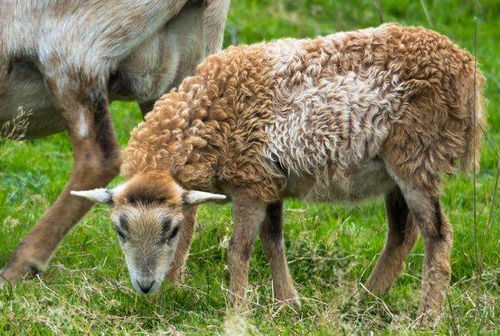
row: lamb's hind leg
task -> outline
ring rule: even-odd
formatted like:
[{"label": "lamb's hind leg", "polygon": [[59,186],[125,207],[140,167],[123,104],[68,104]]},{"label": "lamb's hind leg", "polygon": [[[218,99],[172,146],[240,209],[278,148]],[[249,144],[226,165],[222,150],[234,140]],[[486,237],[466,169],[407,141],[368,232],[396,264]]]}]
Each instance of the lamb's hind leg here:
[{"label": "lamb's hind leg", "polygon": [[404,263],[410,252],[415,244],[418,233],[413,219],[408,210],[408,207],[399,187],[394,187],[386,196],[385,200],[388,225],[388,233],[385,247],[374,269],[371,274],[367,283],[367,287],[372,293],[379,294],[387,293],[390,289],[394,281],[404,268]]},{"label": "lamb's hind leg", "polygon": [[85,75],[80,75],[60,81],[62,83],[71,83],[71,91],[63,85],[59,86],[57,80],[46,80],[63,117],[65,119],[73,148],[74,160],[74,165],[69,181],[53,205],[43,216],[39,222],[20,244],[1,275],[6,279],[15,279],[30,273],[35,273],[44,268],[52,255],[58,244],[65,235],[83,216],[92,206],[91,201],[69,195],[71,190],[85,190],[104,186],[118,173],[120,164],[120,152],[114,133],[108,111],[108,104],[105,88],[99,88],[97,80],[87,79],[84,84],[79,82]]},{"label": "lamb's hind leg", "polygon": [[452,243],[452,228],[447,218],[442,212],[438,196],[419,190],[404,182],[397,182],[400,186],[410,211],[419,227],[424,239],[425,251],[423,274],[422,289],[418,319],[420,325],[430,325],[434,323],[439,316],[442,310],[451,274],[450,261],[450,255]]},{"label": "lamb's hind leg", "polygon": [[260,228],[260,238],[263,249],[270,263],[273,282],[274,297],[278,302],[289,303],[300,308],[300,302],[290,274],[284,249],[283,238],[283,202],[279,201],[268,205],[266,209],[266,216]]}]

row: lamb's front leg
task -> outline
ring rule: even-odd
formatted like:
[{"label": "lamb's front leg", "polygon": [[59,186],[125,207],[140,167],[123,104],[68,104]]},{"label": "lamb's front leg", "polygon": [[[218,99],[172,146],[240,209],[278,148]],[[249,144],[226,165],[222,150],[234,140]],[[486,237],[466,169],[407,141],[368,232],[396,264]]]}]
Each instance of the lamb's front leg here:
[{"label": "lamb's front leg", "polygon": [[186,209],[185,215],[185,219],[181,230],[180,237],[174,257],[173,261],[167,274],[167,277],[170,282],[174,284],[177,284],[181,282],[183,274],[185,270],[185,264],[187,260],[189,253],[195,229],[197,209],[196,205]]},{"label": "lamb's front leg", "polygon": [[254,242],[260,226],[265,216],[266,205],[267,204],[255,198],[244,194],[238,194],[233,197],[233,207],[234,227],[233,234],[229,243],[228,256],[228,260],[230,276],[230,295],[231,305],[236,308],[242,308],[245,304],[245,294],[248,283],[249,262]]},{"label": "lamb's front leg", "polygon": [[260,228],[260,236],[262,247],[269,261],[272,274],[273,283],[274,297],[278,302],[291,304],[298,308],[300,307],[300,303],[297,292],[294,286],[292,277],[290,274],[284,249],[283,234],[283,202],[279,201],[268,205],[266,211],[266,216]]}]

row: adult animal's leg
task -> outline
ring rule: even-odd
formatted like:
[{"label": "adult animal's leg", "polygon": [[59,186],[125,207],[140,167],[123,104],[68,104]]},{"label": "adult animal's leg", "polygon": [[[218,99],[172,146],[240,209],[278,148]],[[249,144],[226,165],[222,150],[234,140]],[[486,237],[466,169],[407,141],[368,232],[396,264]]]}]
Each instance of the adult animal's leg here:
[{"label": "adult animal's leg", "polygon": [[148,102],[140,103],[139,106],[144,120],[144,117],[145,119],[147,113],[149,113],[153,108],[155,103],[153,100],[152,102]]},{"label": "adult animal's leg", "polygon": [[31,273],[35,273],[45,268],[58,244],[66,234],[84,215],[92,206],[91,202],[82,198],[70,195],[70,190],[86,190],[104,186],[118,173],[120,164],[120,153],[113,129],[108,109],[107,91],[100,80],[80,73],[64,79],[64,75],[46,79],[48,87],[52,94],[55,102],[66,123],[73,148],[74,164],[69,180],[64,189],[50,209],[45,213],[37,225],[28,234],[19,245],[1,275],[5,279],[9,280],[18,278]]}]

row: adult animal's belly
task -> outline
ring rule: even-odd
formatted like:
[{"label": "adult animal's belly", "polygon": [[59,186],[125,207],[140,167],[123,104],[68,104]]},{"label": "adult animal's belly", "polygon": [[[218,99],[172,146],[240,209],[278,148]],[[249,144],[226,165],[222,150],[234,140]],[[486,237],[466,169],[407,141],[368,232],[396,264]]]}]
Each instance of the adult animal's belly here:
[{"label": "adult animal's belly", "polygon": [[28,65],[22,64],[14,65],[9,77],[7,85],[3,85],[3,90],[0,94],[0,136],[18,140],[38,138],[59,132],[66,128],[64,121],[56,110],[40,73]]}]

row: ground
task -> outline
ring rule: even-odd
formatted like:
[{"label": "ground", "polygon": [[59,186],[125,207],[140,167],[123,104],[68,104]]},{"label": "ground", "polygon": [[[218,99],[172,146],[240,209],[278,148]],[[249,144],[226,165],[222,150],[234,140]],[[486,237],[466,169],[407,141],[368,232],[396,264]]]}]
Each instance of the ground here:
[{"label": "ground", "polygon": [[[193,335],[228,334],[298,335],[309,334],[426,334],[432,331],[414,329],[412,324],[418,305],[423,250],[421,240],[408,259],[406,268],[389,295],[378,298],[367,293],[363,286],[384,243],[386,228],[383,201],[376,200],[357,206],[318,204],[305,205],[295,201],[286,201],[286,247],[289,264],[304,306],[298,311],[280,308],[272,304],[271,280],[266,260],[258,242],[254,253],[250,278],[252,313],[245,317],[228,315],[226,249],[231,230],[230,206],[203,206],[199,214],[199,226],[188,263],[189,272],[180,288],[165,284],[158,295],[151,297],[138,296],[132,289],[115,234],[105,206],[97,206],[63,241],[48,270],[38,278],[21,283],[14,289],[0,290],[0,334],[186,334]],[[493,197],[498,169],[500,142],[500,61],[499,57],[500,1],[361,0],[351,1],[315,0],[276,1],[270,0],[234,0],[230,11],[225,38],[225,46],[284,37],[306,37],[378,25],[382,21],[425,26],[447,35],[462,47],[474,52],[474,27],[477,22],[477,53],[480,67],[488,80],[486,95],[489,101],[488,138],[483,141],[482,168],[475,181],[475,191],[472,177],[460,173],[454,178],[446,178],[442,206],[453,224],[455,241],[451,258],[453,273],[443,321],[435,331],[439,334],[493,334],[498,332],[499,287],[498,282],[499,239],[498,214]],[[0,141],[0,265],[4,265],[17,244],[55,199],[65,183],[71,169],[71,153],[67,135],[60,134],[43,139],[27,142]],[[126,144],[130,131],[141,119],[136,104],[114,103],[112,107],[114,123],[122,146]]]}]

